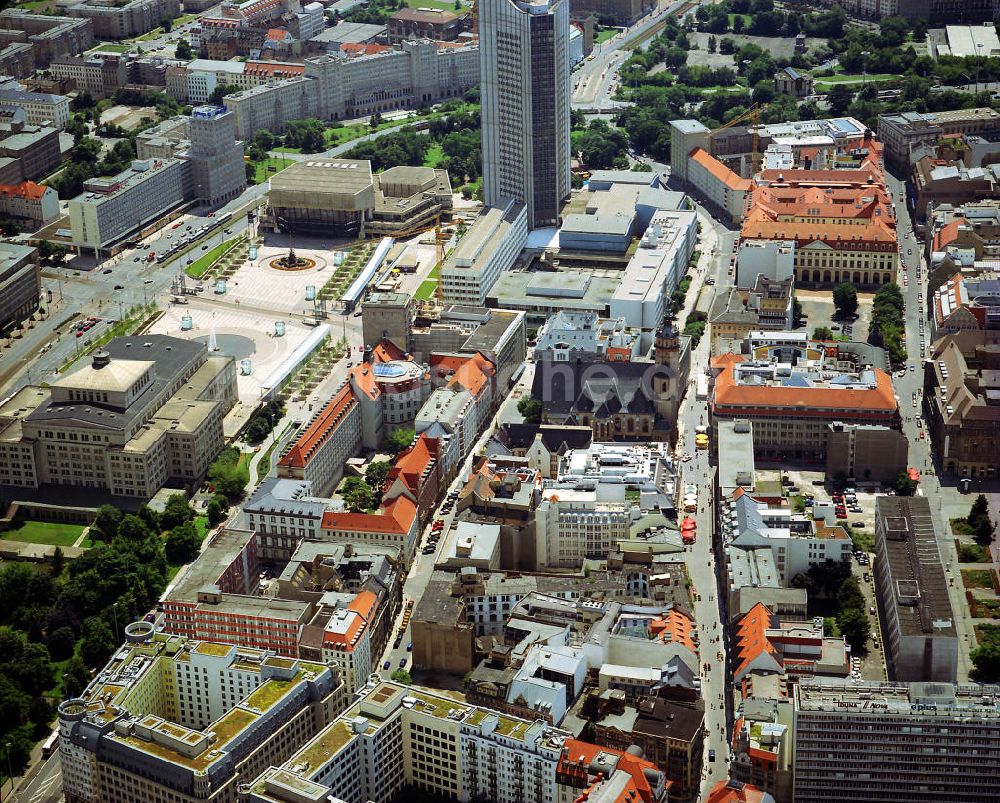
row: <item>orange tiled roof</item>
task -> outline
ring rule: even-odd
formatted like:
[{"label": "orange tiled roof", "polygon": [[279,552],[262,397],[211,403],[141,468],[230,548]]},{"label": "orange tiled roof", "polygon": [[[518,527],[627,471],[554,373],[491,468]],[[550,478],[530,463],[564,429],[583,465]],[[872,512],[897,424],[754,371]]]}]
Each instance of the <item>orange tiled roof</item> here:
[{"label": "orange tiled roof", "polygon": [[288,34],[287,29],[279,28],[272,28],[267,31],[266,38],[269,41],[283,41]]},{"label": "orange tiled roof", "polygon": [[373,592],[365,590],[359,593],[347,606],[347,610],[358,615],[353,618],[349,627],[342,633],[330,631],[324,631],[323,639],[324,643],[338,645],[346,652],[353,651],[356,639],[372,619],[377,602],[377,597]]},{"label": "orange tiled roof", "polygon": [[761,803],[765,793],[750,784],[743,784],[733,781],[719,780],[711,789],[705,799],[705,803]]},{"label": "orange tiled roof", "polygon": [[798,243],[821,241],[837,250],[861,250],[860,245],[873,243],[886,246],[885,250],[894,249],[897,243],[896,233],[886,220],[876,219],[864,224],[782,221],[784,220],[760,220],[749,216],[744,222],[740,234],[741,239],[784,240],[794,240]]},{"label": "orange tiled roof", "polygon": [[372,399],[377,399],[381,392],[370,364],[363,362],[362,363],[350,369],[350,375],[354,384],[360,392]]},{"label": "orange tiled roof", "polygon": [[245,63],[245,73],[255,75],[272,77],[277,76],[287,77],[301,75],[304,73],[304,65],[300,65],[275,62],[254,61]]},{"label": "orange tiled roof", "polygon": [[478,352],[470,357],[462,355],[438,355],[432,356],[431,361],[432,368],[442,375],[450,371],[455,372],[447,384],[448,388],[458,385],[468,391],[474,398],[478,396],[484,386],[495,373],[495,367],[489,359]]},{"label": "orange tiled roof", "polygon": [[749,179],[744,179],[726,166],[702,148],[696,148],[689,155],[690,159],[703,167],[714,177],[725,184],[731,189],[746,192],[751,189],[752,183]]},{"label": "orange tiled roof", "polygon": [[297,439],[287,453],[278,460],[278,465],[283,466],[301,468],[305,467],[323,443],[336,435],[347,414],[357,403],[351,385],[345,385],[330,400]]},{"label": "orange tiled roof", "polygon": [[841,168],[825,170],[813,169],[792,169],[774,168],[761,170],[757,175],[758,183],[775,184],[792,186],[843,187],[859,186],[866,183],[877,186],[884,186],[884,176],[878,163],[870,159],[866,159],[856,168]]},{"label": "orange tiled roof", "polygon": [[356,43],[342,43],[340,46],[340,51],[350,56],[371,55],[388,51],[392,49],[390,46],[376,44]]},{"label": "orange tiled roof", "polygon": [[391,340],[383,338],[372,349],[373,362],[377,364],[392,361],[408,359],[412,359]]},{"label": "orange tiled roof", "polygon": [[404,534],[408,533],[416,516],[416,504],[402,494],[385,505],[379,513],[357,513],[328,511],[324,514],[321,525],[322,529],[373,533]]},{"label": "orange tiled roof", "polygon": [[676,609],[671,609],[665,616],[653,620],[650,625],[650,632],[654,639],[666,643],[681,643],[697,655],[698,649],[694,641],[694,624],[691,619],[682,612]]},{"label": "orange tiled roof", "polygon": [[777,663],[781,665],[781,658],[776,649],[767,637],[766,632],[771,626],[772,615],[769,609],[761,603],[757,603],[741,618],[738,624],[735,641],[735,651],[739,663],[738,667],[734,672],[734,677],[739,677],[745,672],[751,662],[764,653],[769,654]]},{"label": "orange tiled roof", "polygon": [[945,247],[955,241],[957,238],[960,227],[964,221],[960,220],[954,220],[943,226],[934,234],[932,251],[943,251]]},{"label": "orange tiled roof", "polygon": [[876,368],[872,369],[876,377],[876,388],[872,390],[828,387],[814,388],[789,387],[777,385],[748,385],[736,383],[732,364],[725,367],[716,379],[713,407],[724,411],[728,408],[746,408],[763,410],[779,408],[797,416],[814,416],[829,418],[834,410],[848,410],[853,413],[870,412],[873,417],[896,411],[898,406],[891,380],[885,372]]},{"label": "orange tiled roof", "polygon": [[26,181],[13,185],[0,185],[0,195],[11,197],[21,197],[30,200],[38,200],[42,198],[48,187],[36,183],[32,181]]},{"label": "orange tiled roof", "polygon": [[752,191],[751,204],[748,214],[758,220],[770,220],[817,217],[855,219],[871,219],[880,218],[888,221],[894,219],[894,211],[887,192],[882,186],[866,186],[846,188],[790,187],[767,185],[756,185]]},{"label": "orange tiled roof", "polygon": [[407,488],[416,496],[419,491],[424,473],[433,463],[435,456],[428,439],[421,435],[416,440],[413,445],[402,452],[398,455],[394,464],[387,475],[386,487],[390,486],[397,478],[401,479]]}]

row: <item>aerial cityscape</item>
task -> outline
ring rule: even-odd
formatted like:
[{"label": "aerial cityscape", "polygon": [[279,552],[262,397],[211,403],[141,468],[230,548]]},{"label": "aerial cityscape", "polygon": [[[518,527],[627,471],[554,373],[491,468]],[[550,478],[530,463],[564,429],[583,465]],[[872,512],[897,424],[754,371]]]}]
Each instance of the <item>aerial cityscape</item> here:
[{"label": "aerial cityscape", "polygon": [[0,19],[0,803],[998,803],[1000,789],[1000,0],[8,0]]}]

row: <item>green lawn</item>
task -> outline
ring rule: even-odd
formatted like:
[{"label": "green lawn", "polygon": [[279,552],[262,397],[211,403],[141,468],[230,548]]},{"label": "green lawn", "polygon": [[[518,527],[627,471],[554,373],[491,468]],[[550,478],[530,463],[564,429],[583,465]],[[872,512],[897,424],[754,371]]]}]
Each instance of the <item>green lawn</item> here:
[{"label": "green lawn", "polygon": [[429,167],[436,167],[444,157],[443,151],[440,145],[435,143],[427,151],[423,164]]},{"label": "green lawn", "polygon": [[230,248],[234,240],[229,240],[211,249],[185,269],[186,274],[192,278],[198,279],[203,277],[204,275],[221,256],[225,252]]},{"label": "green lawn", "polygon": [[967,544],[956,541],[956,547],[959,563],[986,563],[990,562],[990,557],[989,553],[984,547],[977,544]]},{"label": "green lawn", "polygon": [[437,280],[424,280],[414,294],[414,298],[418,300],[429,300],[435,295],[437,287]]},{"label": "green lawn", "polygon": [[268,157],[265,161],[254,163],[256,172],[255,175],[255,183],[259,184],[264,182],[268,178],[294,164],[294,160],[285,159],[274,157]]},{"label": "green lawn", "polygon": [[967,589],[976,588],[993,590],[994,586],[994,574],[993,570],[980,570],[962,569],[961,573],[964,585]]},{"label": "green lawn", "polygon": [[[26,520],[18,528],[0,533],[0,538],[28,543],[64,546],[72,546],[84,531],[84,525]],[[91,545],[89,539],[84,542],[85,547]]]},{"label": "green lawn", "polygon": [[622,31],[620,28],[608,27],[594,33],[594,45],[599,44],[609,40]]},{"label": "green lawn", "polygon": [[194,522],[200,541],[203,541],[207,534],[210,528],[208,524],[208,517],[203,515],[195,517]]},{"label": "green lawn", "polygon": [[129,46],[111,43],[103,43],[93,49],[94,51],[101,52],[124,53],[130,49]]},{"label": "green lawn", "polygon": [[468,6],[462,5],[460,9],[456,10],[454,1],[446,0],[420,0],[413,7],[437,9],[452,12],[457,14],[469,10]]},{"label": "green lawn", "polygon": [[876,83],[898,78],[899,76],[892,74],[869,74],[866,76],[862,74],[847,74],[818,78],[815,81],[816,89],[819,90],[823,87],[841,83],[850,84],[868,82]]}]

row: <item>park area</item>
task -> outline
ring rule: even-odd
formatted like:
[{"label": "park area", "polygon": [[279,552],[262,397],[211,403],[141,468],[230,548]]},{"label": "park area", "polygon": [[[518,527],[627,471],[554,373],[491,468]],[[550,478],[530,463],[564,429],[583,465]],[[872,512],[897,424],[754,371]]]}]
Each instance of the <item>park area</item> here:
[{"label": "park area", "polygon": [[[32,520],[19,520],[13,523],[12,528],[0,534],[0,539],[28,543],[63,547],[74,546],[85,530],[85,525],[59,522],[47,522]],[[79,545],[83,547],[93,546],[88,537]]]}]

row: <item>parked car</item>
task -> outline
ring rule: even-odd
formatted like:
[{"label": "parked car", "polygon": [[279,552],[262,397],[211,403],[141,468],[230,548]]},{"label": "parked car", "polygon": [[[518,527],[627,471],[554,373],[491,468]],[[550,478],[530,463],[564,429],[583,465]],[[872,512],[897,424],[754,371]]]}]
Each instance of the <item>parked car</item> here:
[{"label": "parked car", "polygon": [[871,616],[875,616],[876,610],[874,606],[870,606],[869,608],[869,612]]},{"label": "parked car", "polygon": [[852,522],[851,526],[855,528],[863,528],[867,525],[862,521],[854,521],[856,522]]},{"label": "parked car", "polygon": [[388,659],[383,664],[383,670],[389,670],[391,663]]},{"label": "parked car", "polygon": [[400,659],[398,665],[400,669],[405,669],[407,661],[407,657],[406,659],[405,657]]}]

